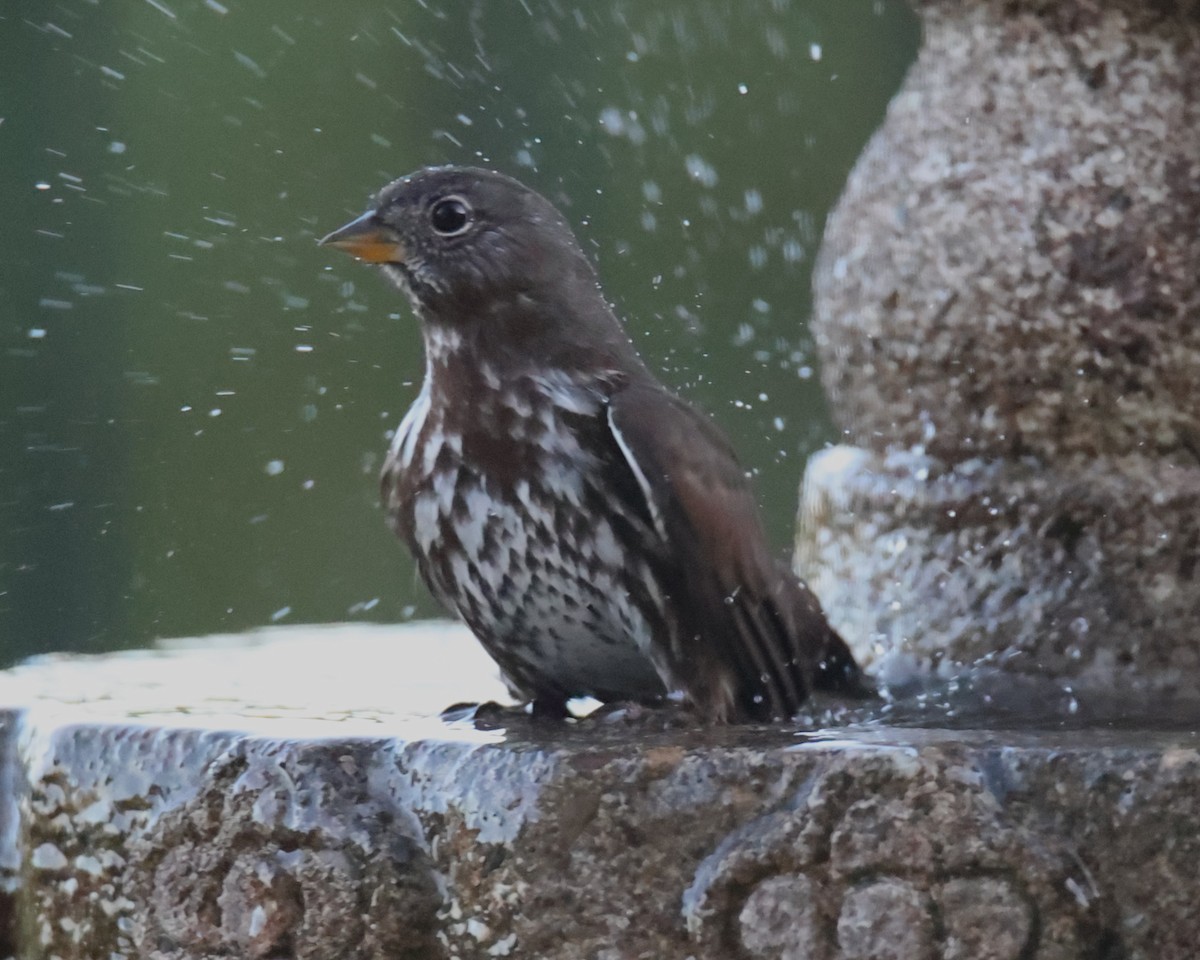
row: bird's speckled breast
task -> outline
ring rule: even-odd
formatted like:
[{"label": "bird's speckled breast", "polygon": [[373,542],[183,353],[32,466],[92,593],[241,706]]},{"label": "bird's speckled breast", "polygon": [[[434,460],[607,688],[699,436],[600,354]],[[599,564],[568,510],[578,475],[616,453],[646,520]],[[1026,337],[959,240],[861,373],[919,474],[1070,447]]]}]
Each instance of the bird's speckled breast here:
[{"label": "bird's speckled breast", "polygon": [[[468,623],[521,694],[594,695],[602,698],[647,696],[662,692],[662,684],[647,655],[652,628],[646,604],[621,589],[628,570],[646,566],[639,550],[629,549],[629,536],[643,537],[644,521],[616,499],[605,454],[620,455],[610,442],[595,443],[594,431],[605,430],[605,396],[598,386],[575,383],[561,373],[526,375],[505,383],[485,363],[471,366],[470,383],[464,385],[458,363],[433,357],[422,392],[399,428],[384,470],[383,493],[389,519],[415,555],[425,581],[442,603]],[[648,568],[639,570],[637,579],[652,592],[654,579]],[[439,394],[453,381],[455,404],[442,403]]]}]

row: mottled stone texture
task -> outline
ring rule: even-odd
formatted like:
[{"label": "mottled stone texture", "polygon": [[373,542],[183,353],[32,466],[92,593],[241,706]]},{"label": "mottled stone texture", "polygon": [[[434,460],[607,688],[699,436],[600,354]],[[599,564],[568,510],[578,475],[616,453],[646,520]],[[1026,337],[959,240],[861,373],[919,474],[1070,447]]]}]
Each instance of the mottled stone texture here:
[{"label": "mottled stone texture", "polygon": [[917,3],[926,33],[919,59],[859,163],[829,224],[815,279],[815,332],[836,417],[860,452],[834,451],[817,458],[807,475],[799,562],[858,655],[880,670],[900,653],[927,667],[978,661],[1142,692],[1200,696],[1200,206],[1200,3],[990,1]]},{"label": "mottled stone texture", "polygon": [[830,219],[817,279],[817,329],[827,385],[850,440],[868,448],[918,445],[950,463],[976,457],[1032,455],[1050,461],[1082,455],[1173,457],[1195,467],[1200,405],[1200,140],[1200,20],[1172,3],[995,1],[917,4],[924,20],[924,43],[917,63],[891,106],[885,123],[857,164],[838,209]]},{"label": "mottled stone texture", "polygon": [[94,958],[463,958],[514,957],[561,960],[786,958],[796,960],[1183,960],[1200,934],[1200,837],[1200,755],[1196,736],[1107,738],[1080,733],[1038,737],[846,729],[838,741],[782,731],[664,732],[586,725],[546,738],[543,727],[510,730],[507,742],[405,742],[389,738],[303,741],[179,730],[75,726],[53,730],[26,752],[32,790],[23,825],[22,958]]},{"label": "mottled stone texture", "polygon": [[24,840],[29,870],[24,894],[34,943],[23,946],[31,957],[90,958],[114,955],[162,960],[192,960],[230,955],[251,958],[418,958],[439,956],[434,924],[441,900],[416,817],[373,794],[367,773],[377,760],[375,747],[361,742],[292,742],[199,732],[77,726],[56,730],[32,765],[32,788]]}]

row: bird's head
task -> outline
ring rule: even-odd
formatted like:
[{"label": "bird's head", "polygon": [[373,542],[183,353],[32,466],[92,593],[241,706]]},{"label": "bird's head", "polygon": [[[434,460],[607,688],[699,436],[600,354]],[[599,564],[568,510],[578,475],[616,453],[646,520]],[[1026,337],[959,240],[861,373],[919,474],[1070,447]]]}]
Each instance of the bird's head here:
[{"label": "bird's head", "polygon": [[341,249],[367,262],[379,264],[388,278],[407,294],[423,323],[520,341],[546,338],[574,340],[573,334],[585,334],[592,344],[602,329],[609,341],[617,324],[600,293],[594,271],[561,214],[542,196],[508,176],[477,168],[440,167],[421,170],[385,186],[366,213],[323,238],[321,243]]}]

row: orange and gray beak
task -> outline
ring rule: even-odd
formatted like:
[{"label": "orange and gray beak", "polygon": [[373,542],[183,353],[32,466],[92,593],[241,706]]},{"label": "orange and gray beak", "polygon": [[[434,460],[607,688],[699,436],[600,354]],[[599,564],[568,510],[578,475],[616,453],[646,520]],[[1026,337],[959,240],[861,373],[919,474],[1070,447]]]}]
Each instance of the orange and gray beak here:
[{"label": "orange and gray beak", "polygon": [[319,240],[319,245],[328,245],[344,251],[363,261],[371,263],[404,263],[406,251],[391,229],[379,221],[374,211],[369,211]]}]

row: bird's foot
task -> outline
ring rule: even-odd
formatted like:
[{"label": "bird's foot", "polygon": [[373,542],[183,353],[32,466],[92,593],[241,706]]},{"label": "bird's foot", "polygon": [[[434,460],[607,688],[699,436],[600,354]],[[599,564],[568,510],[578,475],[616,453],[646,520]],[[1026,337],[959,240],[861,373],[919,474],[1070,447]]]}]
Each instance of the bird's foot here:
[{"label": "bird's foot", "polygon": [[521,723],[549,721],[558,722],[571,716],[565,705],[559,701],[536,699],[524,704],[501,704],[494,701],[456,703],[444,709],[439,716],[447,723],[462,723],[483,730],[499,729]]},{"label": "bird's foot", "polygon": [[592,722],[609,725],[614,724],[623,724],[660,729],[693,728],[698,724],[696,714],[690,705],[669,699],[651,701],[613,701],[603,704],[585,717],[583,722]]},{"label": "bird's foot", "polygon": [[447,723],[461,723],[481,729],[493,729],[505,726],[514,720],[525,716],[525,707],[518,705],[506,705],[491,701],[484,702],[466,702],[456,703],[444,709],[439,716]]}]

